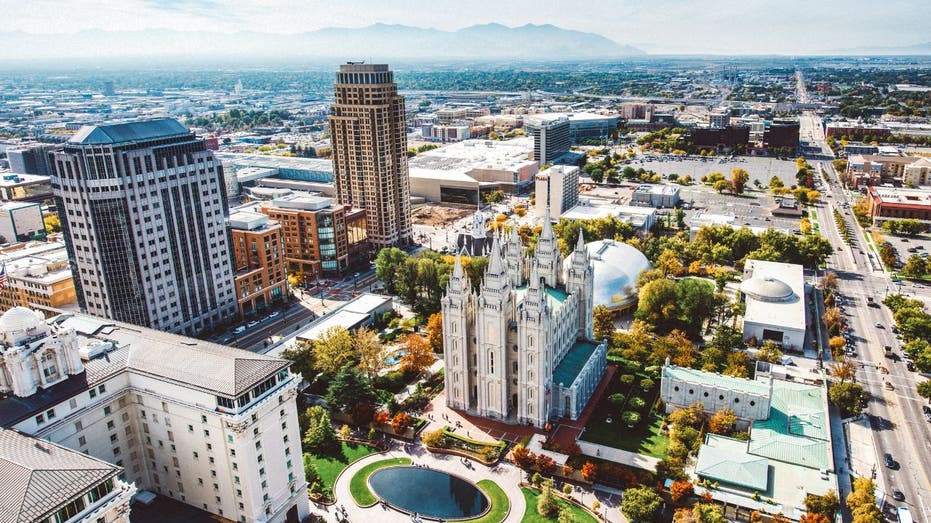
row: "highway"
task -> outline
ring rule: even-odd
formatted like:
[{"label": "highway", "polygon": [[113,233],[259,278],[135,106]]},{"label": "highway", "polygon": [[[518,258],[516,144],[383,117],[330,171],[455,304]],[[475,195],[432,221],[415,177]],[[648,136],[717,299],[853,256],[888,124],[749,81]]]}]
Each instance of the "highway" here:
[{"label": "highway", "polygon": [[[869,306],[867,298],[872,297],[877,304],[888,294],[897,292],[897,288],[883,269],[876,253],[871,253],[862,229],[846,205],[851,203],[849,196],[837,182],[838,178],[830,162],[823,162],[819,165],[826,173],[823,190],[825,201],[817,209],[821,234],[835,246],[835,253],[828,259],[828,265],[839,276],[839,292],[844,298],[844,316],[851,333],[861,367],[856,378],[872,395],[866,412],[870,419],[877,451],[877,484],[884,494],[883,500],[886,515],[894,520],[894,507],[907,504],[917,522],[931,516],[927,506],[931,499],[931,484],[928,479],[931,468],[931,426],[921,412],[924,400],[915,393],[916,381],[923,379],[913,372],[908,371],[904,362],[885,358],[883,346],[890,345],[901,355],[900,343],[890,330],[894,323],[889,310],[884,305]],[[834,208],[840,211],[854,240],[853,245],[847,245],[841,237],[833,217]],[[883,454],[889,452],[898,463],[898,469],[885,468]],[[891,496],[892,489],[899,489],[905,496],[905,502],[894,501]],[[893,390],[887,389],[886,382],[892,383]]]}]

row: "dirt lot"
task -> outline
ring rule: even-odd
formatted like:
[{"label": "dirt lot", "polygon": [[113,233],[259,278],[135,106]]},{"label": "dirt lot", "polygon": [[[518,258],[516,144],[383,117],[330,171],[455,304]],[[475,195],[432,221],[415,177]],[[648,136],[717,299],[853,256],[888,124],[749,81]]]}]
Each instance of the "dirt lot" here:
[{"label": "dirt lot", "polygon": [[413,211],[412,216],[413,223],[418,225],[437,226],[442,226],[450,224],[456,221],[474,214],[475,210],[459,207],[445,206],[433,204],[427,204]]}]

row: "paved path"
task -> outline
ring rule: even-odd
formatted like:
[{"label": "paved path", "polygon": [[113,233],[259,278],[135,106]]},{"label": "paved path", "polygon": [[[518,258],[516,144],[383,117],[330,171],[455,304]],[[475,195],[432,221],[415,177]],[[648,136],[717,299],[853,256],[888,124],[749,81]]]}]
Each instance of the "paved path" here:
[{"label": "paved path", "polygon": [[579,440],[578,444],[584,455],[591,456],[650,471],[655,471],[656,465],[660,460],[654,457],[630,452],[624,450]]},{"label": "paved path", "polygon": [[[367,456],[351,465],[344,470],[334,487],[334,493],[337,503],[335,507],[318,506],[311,503],[312,512],[323,517],[326,522],[337,522],[336,507],[345,507],[350,522],[410,523],[410,516],[391,509],[383,509],[379,505],[369,508],[361,508],[356,505],[349,490],[350,479],[359,469],[372,462],[395,457],[410,457],[415,464],[428,466],[433,469],[454,473],[476,483],[483,479],[490,479],[502,488],[510,500],[510,512],[504,523],[519,523],[523,517],[527,505],[518,485],[524,475],[522,471],[509,464],[503,463],[494,468],[472,463],[472,468],[466,468],[457,456],[431,454],[420,446],[411,444],[405,446],[396,444],[394,449],[385,453]],[[611,496],[605,493],[578,490],[572,495],[590,508],[597,495],[602,505],[602,513],[607,512],[607,521],[613,523],[625,523],[618,509],[619,503],[618,496]]]}]

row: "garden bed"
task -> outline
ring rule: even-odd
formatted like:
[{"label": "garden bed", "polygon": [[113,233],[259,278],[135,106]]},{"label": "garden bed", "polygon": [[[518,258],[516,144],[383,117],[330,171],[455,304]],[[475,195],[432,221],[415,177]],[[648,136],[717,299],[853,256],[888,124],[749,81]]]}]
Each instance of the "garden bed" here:
[{"label": "garden bed", "polygon": [[428,450],[434,452],[458,455],[466,457],[480,462],[487,465],[491,465],[496,463],[505,455],[505,451],[508,445],[506,441],[500,440],[495,443],[480,441],[464,437],[449,430],[449,426],[441,429],[443,435],[444,445],[440,446],[435,446],[427,445]]},{"label": "garden bed", "polygon": [[[537,512],[538,499],[541,492],[534,487],[526,486],[521,485],[521,491],[524,496],[526,504],[525,513],[520,523],[547,523],[556,521],[556,518],[548,518],[541,515]],[[587,508],[583,507],[573,500],[568,500],[554,489],[553,494],[556,502],[560,507],[567,506],[572,514],[572,521],[576,523],[598,523],[598,520]]]},{"label": "garden bed", "polygon": [[[378,452],[378,449],[371,446],[344,441],[341,444],[341,448],[339,454],[318,456],[310,453],[304,453],[313,465],[326,492],[331,493],[337,478],[344,469],[357,460],[374,453]],[[316,499],[323,500],[329,500],[329,496],[324,496]]]},{"label": "garden bed", "polygon": [[[604,394],[597,404],[581,437],[582,440],[628,451],[660,458],[665,457],[669,439],[661,433],[662,418],[656,409],[659,387],[658,380],[654,380],[649,392],[643,392],[638,383],[649,376],[644,373],[636,373],[633,384],[627,385],[616,379],[612,380]],[[637,411],[641,414],[641,418],[631,430],[622,419],[622,413],[634,410],[629,407],[633,397],[641,397],[646,405]],[[623,401],[619,403],[612,402],[609,398],[618,394],[623,395]],[[610,417],[611,423],[606,422]]]}]

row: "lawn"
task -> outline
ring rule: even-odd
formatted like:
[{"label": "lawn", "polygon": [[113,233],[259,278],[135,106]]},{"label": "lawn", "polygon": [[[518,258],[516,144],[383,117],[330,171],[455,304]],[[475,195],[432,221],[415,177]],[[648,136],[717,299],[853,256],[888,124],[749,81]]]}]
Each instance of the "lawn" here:
[{"label": "lawn", "polygon": [[478,481],[477,485],[488,498],[491,504],[490,510],[484,515],[478,518],[468,520],[464,523],[501,523],[508,515],[510,506],[508,497],[504,491],[495,483],[491,480],[486,479]]},{"label": "lawn", "polygon": [[[537,511],[537,505],[539,493],[535,490],[524,487],[521,490],[524,496],[526,503],[526,508],[521,523],[549,523],[557,520],[543,517]],[[557,497],[556,499],[558,506],[569,506],[575,523],[599,523],[596,519],[587,512],[576,506],[565,502]]]},{"label": "lawn", "polygon": [[340,454],[333,456],[319,456],[311,454],[311,459],[324,485],[332,489],[339,473],[355,460],[373,453],[378,452],[375,448],[363,445],[352,443],[343,441]]},{"label": "lawn", "polygon": [[[662,419],[655,411],[651,409],[649,418],[641,421],[634,429],[628,430],[620,420],[621,408],[611,403],[608,399],[614,393],[624,393],[628,392],[618,379],[613,380],[596,406],[581,438],[586,441],[659,458],[665,458],[668,445],[668,438],[661,433]],[[659,387],[657,383],[647,397],[647,405],[651,405],[655,402]],[[612,423],[606,421],[610,416]],[[638,380],[643,377],[638,375]]]},{"label": "lawn", "polygon": [[368,487],[367,480],[372,473],[379,469],[392,466],[409,465],[413,462],[408,458],[393,458],[378,461],[368,464],[357,472],[350,480],[350,491],[354,500],[359,506],[364,507],[372,506],[377,502],[377,498],[372,493]]}]

